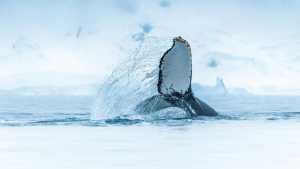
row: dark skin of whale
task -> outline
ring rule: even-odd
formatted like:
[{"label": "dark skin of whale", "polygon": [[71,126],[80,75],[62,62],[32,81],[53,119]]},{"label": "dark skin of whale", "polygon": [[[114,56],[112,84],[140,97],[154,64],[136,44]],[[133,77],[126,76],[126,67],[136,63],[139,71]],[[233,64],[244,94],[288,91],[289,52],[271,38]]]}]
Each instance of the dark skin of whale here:
[{"label": "dark skin of whale", "polygon": [[161,110],[171,107],[177,107],[183,110],[188,113],[189,117],[204,116],[217,116],[218,114],[216,111],[204,102],[197,98],[192,95],[186,95],[183,97],[172,96],[160,95],[156,95],[154,96],[149,98],[142,102],[136,107],[136,111],[140,113],[145,114],[158,111]]},{"label": "dark skin of whale", "polygon": [[164,79],[163,73],[162,68],[163,70],[163,65],[165,61],[165,58],[167,55],[173,48],[177,42],[181,43],[185,43],[190,52],[190,46],[185,40],[180,37],[173,38],[173,43],[172,47],[165,52],[160,60],[159,71],[159,77],[157,85],[157,89],[159,94],[151,97],[143,101],[137,105],[135,111],[139,113],[145,114],[165,109],[171,107],[176,107],[181,109],[185,111],[190,117],[203,116],[216,116],[219,114],[207,104],[196,97],[194,95],[191,88],[191,80],[192,72],[190,72],[189,85],[187,91],[183,93],[175,90],[169,93],[164,93],[162,89],[162,83]]}]

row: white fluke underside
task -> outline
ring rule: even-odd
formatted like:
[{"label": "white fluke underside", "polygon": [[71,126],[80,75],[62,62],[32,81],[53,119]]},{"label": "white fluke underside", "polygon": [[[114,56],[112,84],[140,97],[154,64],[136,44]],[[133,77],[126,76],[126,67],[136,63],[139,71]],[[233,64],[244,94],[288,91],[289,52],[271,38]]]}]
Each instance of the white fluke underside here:
[{"label": "white fluke underside", "polygon": [[175,39],[174,44],[170,50],[166,53],[162,60],[161,65],[161,86],[160,92],[163,94],[171,94],[175,92],[182,94],[186,93],[190,87],[192,70],[192,60],[190,48],[187,42],[183,40],[179,40]]}]

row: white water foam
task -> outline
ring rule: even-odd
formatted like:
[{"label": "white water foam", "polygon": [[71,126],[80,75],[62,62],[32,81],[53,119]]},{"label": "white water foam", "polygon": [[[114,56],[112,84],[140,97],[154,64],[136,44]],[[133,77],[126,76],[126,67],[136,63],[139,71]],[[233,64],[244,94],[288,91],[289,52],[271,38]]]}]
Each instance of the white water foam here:
[{"label": "white water foam", "polygon": [[117,116],[130,115],[135,115],[134,109],[137,104],[146,99],[154,95],[158,94],[157,90],[157,86],[159,71],[159,65],[160,59],[165,51],[172,46],[172,38],[165,38],[147,37],[143,42],[143,43],[134,53],[118,66],[115,69],[112,73],[103,84],[100,88],[96,101],[92,117],[94,119],[99,119],[112,118]]}]

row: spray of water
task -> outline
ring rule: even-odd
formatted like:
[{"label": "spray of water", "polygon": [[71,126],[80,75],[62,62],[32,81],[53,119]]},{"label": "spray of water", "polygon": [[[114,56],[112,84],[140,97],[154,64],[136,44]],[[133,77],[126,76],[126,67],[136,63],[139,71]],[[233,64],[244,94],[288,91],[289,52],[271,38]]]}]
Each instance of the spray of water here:
[{"label": "spray of water", "polygon": [[171,47],[172,43],[172,38],[167,38],[147,37],[142,43],[136,51],[117,67],[102,85],[99,91],[94,108],[93,117],[95,119],[101,119],[112,118],[118,116],[132,116],[136,115],[134,110],[137,104],[146,99],[154,95],[158,94],[156,86],[157,86],[159,71],[159,62],[161,57],[165,51]]}]

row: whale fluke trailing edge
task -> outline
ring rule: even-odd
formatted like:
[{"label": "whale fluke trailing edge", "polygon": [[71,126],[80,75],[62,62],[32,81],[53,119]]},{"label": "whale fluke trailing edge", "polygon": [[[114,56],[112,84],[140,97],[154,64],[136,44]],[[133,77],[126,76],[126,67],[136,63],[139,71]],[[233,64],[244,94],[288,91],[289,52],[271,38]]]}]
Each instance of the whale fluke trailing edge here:
[{"label": "whale fluke trailing edge", "polygon": [[176,107],[181,109],[188,113],[188,115],[192,117],[197,116],[216,116],[217,112],[212,108],[202,101],[194,96],[191,86],[192,74],[192,58],[191,49],[189,43],[181,37],[179,36],[173,39],[173,44],[171,48],[166,51],[163,55],[160,60],[159,69],[159,76],[157,84],[157,90],[158,94],[151,97],[143,101],[136,106],[135,110],[140,113],[149,113],[161,110],[167,108],[172,107]]}]

